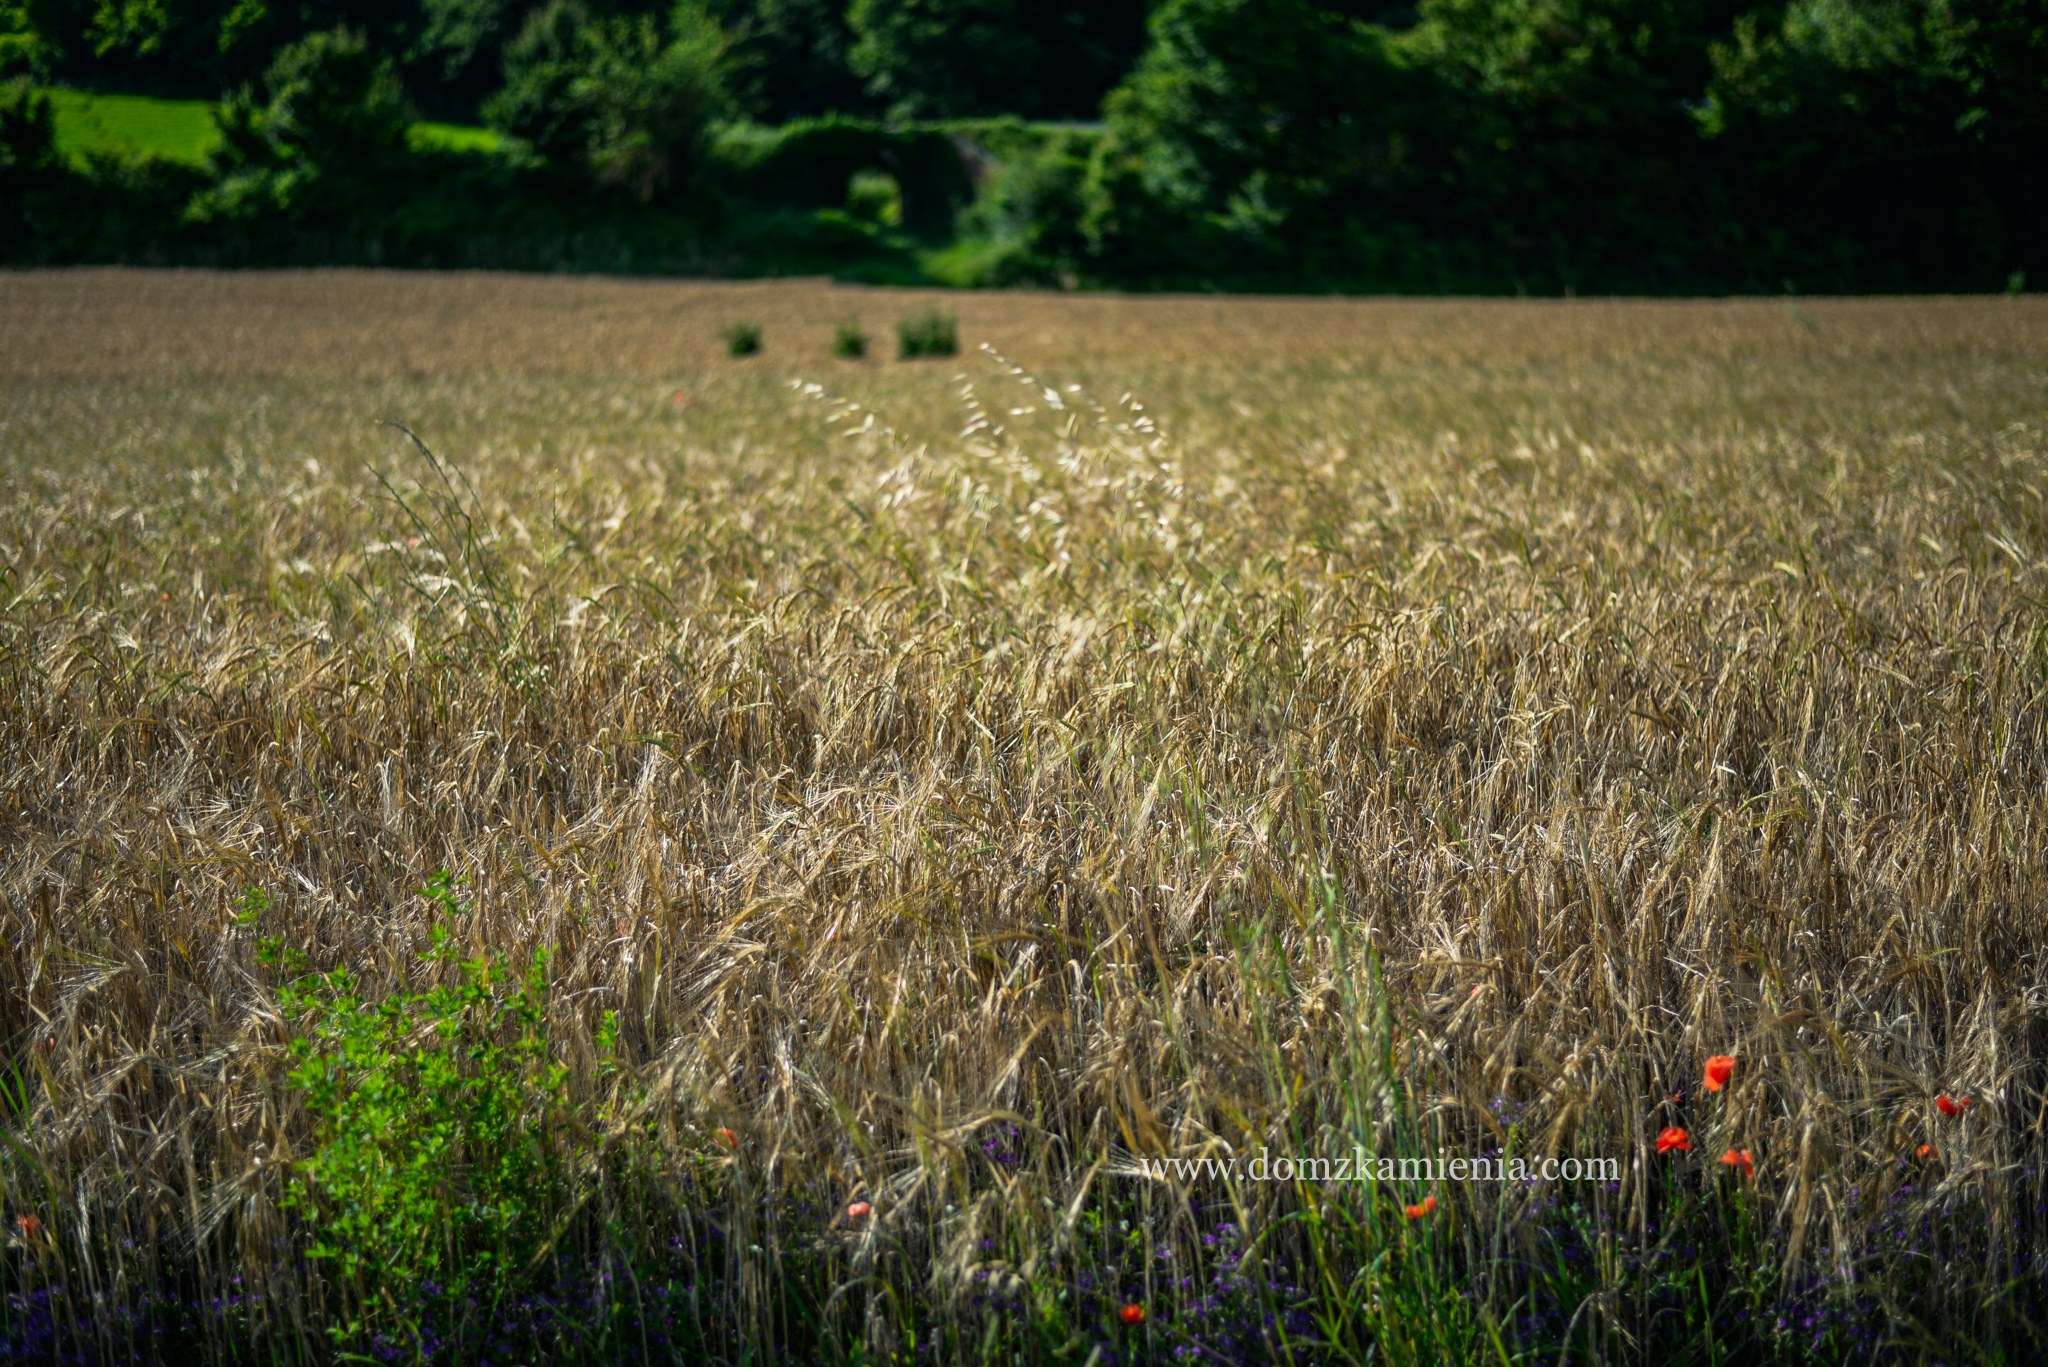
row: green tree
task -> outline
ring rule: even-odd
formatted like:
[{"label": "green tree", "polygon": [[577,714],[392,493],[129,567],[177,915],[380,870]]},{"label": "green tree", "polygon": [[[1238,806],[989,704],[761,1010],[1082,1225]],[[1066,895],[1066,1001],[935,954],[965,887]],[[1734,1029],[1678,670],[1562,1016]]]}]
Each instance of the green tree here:
[{"label": "green tree", "polygon": [[264,77],[265,99],[246,86],[228,97],[215,114],[222,140],[213,157],[213,181],[185,205],[184,218],[249,252],[295,260],[322,260],[337,253],[379,259],[377,227],[418,181],[405,141],[414,112],[392,65],[353,29],[327,29],[279,49]]},{"label": "green tree", "polygon": [[[1706,91],[1711,40],[1730,31],[1738,8],[1734,0],[1422,0],[1417,25],[1398,40],[1408,61],[1433,73],[1440,85],[1452,137],[1439,139],[1434,158],[1449,181],[1434,204],[1454,208],[1466,226],[1483,225],[1484,252],[1501,267],[1497,286],[1526,282],[1542,289],[1682,287],[1695,278],[1687,256],[1699,248],[1698,226],[1721,212],[1705,183],[1698,127],[1690,112]],[[1453,226],[1418,200],[1418,220],[1432,236]]]},{"label": "green tree", "polygon": [[48,97],[37,92],[26,79],[17,78],[0,84],[0,173],[9,177],[8,185],[16,183],[12,178],[41,175],[58,165],[52,105]]},{"label": "green tree", "polygon": [[24,0],[0,0],[0,76],[46,70],[53,55],[50,43],[38,28],[36,15],[31,5]]},{"label": "green tree", "polygon": [[1429,81],[1400,62],[1384,31],[1348,21],[1300,0],[1170,0],[1151,20],[1151,45],[1131,76],[1104,104],[1108,133],[1091,174],[1087,230],[1098,256],[1115,269],[1237,277],[1312,267],[1306,257],[1343,253],[1343,241],[1370,234],[1369,220],[1396,208],[1413,165],[1408,130],[1422,120]]},{"label": "green tree", "polygon": [[899,117],[938,118],[1013,113],[1028,117],[1076,118],[1093,116],[1103,95],[1128,71],[1144,45],[1144,0],[1099,0],[1093,4],[1026,5],[1014,0],[851,0],[846,19],[855,41],[847,58],[873,98]]},{"label": "green tree", "polygon": [[1087,246],[1081,225],[1089,167],[1086,136],[1073,130],[1058,130],[1026,142],[1021,138],[997,155],[996,164],[960,221],[968,237],[986,245],[976,274],[976,284],[1073,283],[1082,273]]},{"label": "green tree", "polygon": [[194,218],[248,220],[281,211],[292,217],[334,222],[358,219],[391,194],[408,170],[406,135],[414,113],[391,61],[374,51],[360,31],[336,29],[313,33],[279,50],[264,77],[268,100],[260,101],[246,86],[225,102],[216,116],[223,142],[213,158],[218,181],[192,205]]},{"label": "green tree", "polygon": [[39,71],[48,76],[137,92],[204,97],[260,79],[276,51],[314,32],[344,27],[363,35],[374,50],[397,57],[408,51],[420,26],[421,0],[9,0],[35,36]]},{"label": "green tree", "polygon": [[0,84],[0,247],[10,259],[21,259],[35,243],[39,201],[62,175],[62,164],[56,148],[54,119],[50,99],[36,92],[24,78]]},{"label": "green tree", "polygon": [[577,172],[595,186],[625,192],[644,203],[684,185],[703,168],[705,133],[712,118],[731,107],[724,75],[730,40],[706,9],[687,0],[674,10],[665,29],[650,15],[593,15],[577,0],[558,0],[534,14],[506,53],[506,86],[485,105],[491,124],[526,141],[550,163]]},{"label": "green tree", "polygon": [[421,0],[417,36],[407,57],[432,78],[428,88],[447,92],[447,99],[436,102],[450,114],[472,113],[496,88],[501,75],[505,48],[526,13],[516,0]]},{"label": "green tree", "polygon": [[1416,288],[1683,288],[1700,280],[1698,223],[1717,208],[1691,108],[1705,91],[1710,37],[1732,22],[1732,0],[1424,0],[1400,31],[1355,16],[1403,17],[1391,6],[1350,4],[1345,14],[1307,0],[1171,0],[1154,15],[1147,55],[1105,106],[1110,130],[1092,179],[1088,228],[1100,260],[1127,270],[1168,270],[1216,280],[1265,275]]},{"label": "green tree", "polygon": [[848,61],[854,38],[841,0],[724,0],[716,13],[733,38],[734,84],[750,112],[776,122],[835,113],[865,113],[874,105]]},{"label": "green tree", "polygon": [[1776,24],[1746,18],[1714,52],[1713,78],[1700,121],[1724,158],[1724,175],[1735,194],[1731,228],[1750,259],[1767,262],[1773,275],[1807,288],[1995,287],[2011,270],[2040,270],[2048,216],[2039,170],[2048,156],[2048,45],[2035,6],[1968,0],[1795,0]]},{"label": "green tree", "polygon": [[371,174],[383,171],[404,151],[406,132],[413,118],[411,106],[391,60],[374,50],[360,31],[339,28],[312,34],[278,51],[265,78],[270,100],[264,121],[265,135],[276,146],[310,162],[332,168],[359,168]]},{"label": "green tree", "polygon": [[1003,89],[1029,103],[1036,95],[1028,88],[1037,63],[1036,41],[1021,18],[1017,0],[852,0],[846,18],[856,40],[849,56],[853,70],[865,80],[870,94],[900,117],[945,117],[988,113],[990,92]]}]

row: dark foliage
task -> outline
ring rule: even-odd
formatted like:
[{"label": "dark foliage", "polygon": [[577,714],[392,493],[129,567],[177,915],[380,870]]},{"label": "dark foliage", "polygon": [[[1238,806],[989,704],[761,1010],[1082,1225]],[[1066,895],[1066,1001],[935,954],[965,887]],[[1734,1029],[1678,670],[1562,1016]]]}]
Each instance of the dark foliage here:
[{"label": "dark foliage", "polygon": [[[1005,0],[514,0],[184,1],[143,6],[104,0],[0,0],[0,63],[88,87],[228,94],[221,116],[225,144],[209,172],[59,157],[46,115],[25,88],[7,98],[0,232],[5,261],[180,260],[251,264],[319,260],[651,270],[831,271],[852,278],[1159,287],[1568,292],[1990,290],[2048,277],[2048,21],[2038,0],[1175,0],[1028,6]],[[500,151],[456,156],[407,146],[414,113],[487,120],[511,139]]]},{"label": "dark foliage", "polygon": [[665,26],[649,15],[595,15],[578,0],[556,0],[534,14],[506,53],[506,85],[485,107],[492,124],[523,141],[546,162],[581,179],[591,189],[623,192],[642,203],[687,186],[702,170],[705,133],[713,116],[725,108],[726,35],[707,13],[690,3],[679,4]]},{"label": "dark foliage", "polygon": [[1107,0],[1103,3],[1036,5],[1017,0],[851,0],[845,13],[854,41],[847,58],[874,99],[899,116],[937,118],[1014,114],[1037,118],[1089,117],[1143,47],[1145,10],[1139,0]]}]

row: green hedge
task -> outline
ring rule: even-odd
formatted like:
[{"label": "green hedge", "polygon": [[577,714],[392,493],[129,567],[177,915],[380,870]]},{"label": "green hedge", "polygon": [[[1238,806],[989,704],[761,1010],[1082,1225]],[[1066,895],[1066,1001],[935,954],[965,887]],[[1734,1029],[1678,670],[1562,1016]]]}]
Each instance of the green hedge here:
[{"label": "green hedge", "polygon": [[952,235],[959,212],[973,200],[976,187],[971,165],[972,150],[962,137],[937,126],[893,127],[873,121],[836,116],[793,121],[775,128],[741,124],[721,132],[714,146],[725,164],[735,200],[764,209],[815,211],[843,208],[853,175],[870,169],[885,172],[896,180],[901,195],[903,228],[917,238],[936,241]]}]

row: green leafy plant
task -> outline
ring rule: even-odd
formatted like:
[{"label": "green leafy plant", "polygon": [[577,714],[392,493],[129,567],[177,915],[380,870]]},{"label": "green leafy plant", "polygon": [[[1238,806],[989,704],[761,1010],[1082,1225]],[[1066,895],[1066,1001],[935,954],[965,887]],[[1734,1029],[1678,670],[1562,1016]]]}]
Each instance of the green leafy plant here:
[{"label": "green leafy plant", "polygon": [[[570,1209],[560,1135],[566,1131],[566,1068],[552,1059],[546,1042],[547,990],[544,953],[521,975],[495,956],[457,957],[451,924],[464,910],[445,871],[420,890],[434,908],[432,944],[420,963],[442,980],[421,990],[371,997],[346,968],[297,976],[279,993],[283,1014],[292,1026],[290,1083],[314,1122],[312,1149],[293,1164],[285,1204],[306,1216],[313,1259],[326,1265],[354,1309],[334,1326],[337,1336],[353,1339],[437,1293],[451,1301],[508,1294],[548,1250],[559,1231],[550,1227],[557,1211]],[[275,940],[264,941],[264,958],[296,971],[304,960]],[[248,898],[243,915],[260,917],[265,902]]]},{"label": "green leafy plant", "polygon": [[866,357],[868,345],[867,336],[856,320],[840,323],[835,331],[832,347],[832,355],[847,359],[860,359]]},{"label": "green leafy plant", "polygon": [[729,355],[736,358],[750,357],[757,354],[763,349],[763,334],[760,325],[750,322],[736,322],[723,330],[722,335]]},{"label": "green leafy plant", "polygon": [[898,324],[899,356],[903,359],[952,356],[958,353],[956,321],[951,313],[935,307],[904,319]]}]

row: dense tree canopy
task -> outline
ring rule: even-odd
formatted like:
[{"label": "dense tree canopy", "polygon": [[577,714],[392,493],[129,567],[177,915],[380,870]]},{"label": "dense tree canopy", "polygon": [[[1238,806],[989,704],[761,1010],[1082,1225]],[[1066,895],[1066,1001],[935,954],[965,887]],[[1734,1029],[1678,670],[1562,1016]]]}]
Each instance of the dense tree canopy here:
[{"label": "dense tree canopy", "polygon": [[2040,111],[2048,66],[2048,6],[2037,0],[1796,0],[1780,6],[1731,0],[1420,0],[1407,24],[1374,23],[1311,0],[1170,0],[1153,15],[1148,51],[1106,105],[1108,131],[1089,206],[1097,252],[1137,274],[1242,275],[1247,262],[1341,278],[1348,258],[1364,277],[1422,284],[1451,276],[1492,288],[1852,288],[1987,285],[2039,261],[2047,234],[2048,126]]},{"label": "dense tree canopy", "polygon": [[[47,84],[222,99],[226,150],[185,219],[307,203],[314,185],[405,181],[398,114],[490,123],[514,141],[467,184],[616,203],[779,213],[825,265],[899,220],[861,212],[832,219],[854,167],[844,148],[884,148],[868,172],[902,178],[905,122],[997,117],[1079,124],[1037,136],[975,131],[937,181],[929,140],[914,160],[927,184],[973,184],[958,232],[978,238],[987,278],[1487,290],[1990,288],[2048,274],[2048,0],[0,0],[0,71]],[[357,113],[301,128],[293,71],[331,69],[340,83],[320,97]],[[28,104],[5,127],[16,167],[42,163]],[[921,192],[914,221],[927,242],[953,199]],[[788,125],[788,146],[767,149],[748,121]],[[791,166],[826,178],[792,199]]]},{"label": "dense tree canopy", "polygon": [[505,86],[486,103],[489,121],[525,142],[550,164],[583,173],[592,185],[626,191],[644,203],[695,174],[708,122],[728,105],[724,79],[728,40],[722,27],[694,0],[682,0],[664,23],[647,14],[594,13],[579,0],[556,0],[533,14],[505,52]]}]

